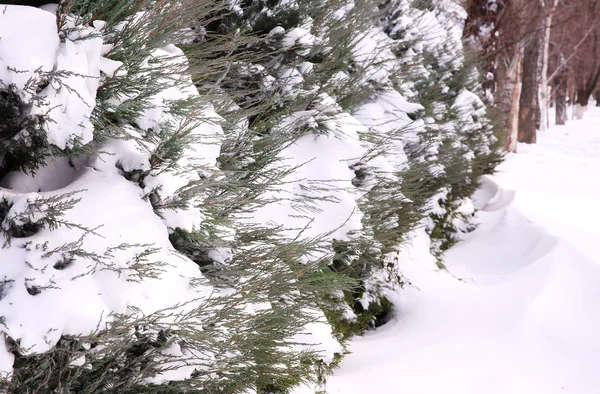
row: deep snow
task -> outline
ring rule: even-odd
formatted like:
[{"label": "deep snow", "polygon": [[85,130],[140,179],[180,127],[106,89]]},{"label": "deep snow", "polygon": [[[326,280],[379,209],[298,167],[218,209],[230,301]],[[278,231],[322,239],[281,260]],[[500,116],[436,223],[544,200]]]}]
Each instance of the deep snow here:
[{"label": "deep snow", "polygon": [[553,394],[596,394],[600,386],[600,309],[597,304],[600,299],[600,207],[597,200],[600,193],[600,109],[592,108],[584,120],[570,122],[565,126],[556,126],[539,136],[537,145],[519,145],[517,154],[511,155],[475,197],[480,227],[448,252],[446,259],[448,271],[437,270],[425,244],[418,245],[426,238],[418,236],[401,256],[401,271],[413,285],[393,296],[398,310],[396,319],[379,329],[351,342],[350,353],[327,383],[327,393],[486,394]]}]

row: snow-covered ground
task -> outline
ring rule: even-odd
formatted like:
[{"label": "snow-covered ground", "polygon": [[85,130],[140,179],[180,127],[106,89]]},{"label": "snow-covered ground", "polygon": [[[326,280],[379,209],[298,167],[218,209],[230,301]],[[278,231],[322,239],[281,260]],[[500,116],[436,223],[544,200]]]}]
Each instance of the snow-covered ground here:
[{"label": "snow-covered ground", "polygon": [[446,255],[447,272],[437,270],[425,244],[413,244],[402,256],[401,270],[413,284],[394,298],[399,312],[395,320],[384,327],[352,341],[350,354],[342,361],[340,369],[327,383],[327,393],[356,394],[360,393],[445,394],[591,394],[600,392],[600,207],[600,109],[591,108],[585,119],[554,127],[538,136],[538,145],[518,145],[519,154],[511,155],[492,179],[501,189],[488,182],[475,198],[479,207],[488,206],[479,212],[480,227]]}]

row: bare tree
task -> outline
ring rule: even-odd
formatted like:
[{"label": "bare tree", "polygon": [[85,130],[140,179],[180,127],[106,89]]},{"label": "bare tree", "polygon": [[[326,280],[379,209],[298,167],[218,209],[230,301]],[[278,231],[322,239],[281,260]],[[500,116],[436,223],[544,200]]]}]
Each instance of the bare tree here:
[{"label": "bare tree", "polygon": [[[598,21],[600,17],[600,0],[580,0],[575,4],[564,1],[562,6],[568,19],[563,30],[562,45],[560,49],[563,54],[568,52],[573,64],[572,72],[576,97],[575,101],[576,107],[575,116],[580,119],[585,112],[590,98],[595,91],[600,79],[600,25]],[[577,46],[573,47],[576,42]]]},{"label": "bare tree", "polygon": [[543,0],[535,0],[527,3],[523,10],[528,17],[532,33],[523,38],[524,53],[523,60],[522,79],[521,77],[522,89],[520,98],[519,109],[518,142],[535,143],[537,138],[536,133],[538,121],[538,116],[539,103],[538,94],[540,83],[540,67],[541,53],[540,48],[542,47],[544,30],[540,24],[546,19],[540,14],[540,10],[545,10],[542,6]]},{"label": "bare tree", "polygon": [[545,26],[543,22],[547,21],[547,14],[550,7],[546,7],[546,1],[552,2],[556,0],[468,0],[465,4],[469,16],[465,25],[464,36],[482,55],[487,73],[488,84],[492,85],[489,90],[493,95],[493,104],[502,114],[502,127],[505,134],[505,148],[512,153],[516,151],[517,141],[534,142],[538,119],[538,93],[541,71],[543,67],[543,56]]}]

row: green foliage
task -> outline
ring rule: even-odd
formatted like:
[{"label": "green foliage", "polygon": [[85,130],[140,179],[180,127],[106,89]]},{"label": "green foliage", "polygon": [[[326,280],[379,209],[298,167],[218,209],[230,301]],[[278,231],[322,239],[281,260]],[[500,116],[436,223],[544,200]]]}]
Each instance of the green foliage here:
[{"label": "green foliage", "polygon": [[[234,214],[251,215],[253,210],[270,202],[262,198],[266,192],[277,189],[279,179],[295,170],[277,162],[277,154],[306,133],[323,133],[321,129],[307,129],[299,123],[291,124],[288,128],[274,131],[289,114],[313,108],[321,94],[326,93],[335,98],[343,109],[349,109],[369,96],[375,88],[358,83],[364,76],[364,70],[357,69],[352,59],[352,48],[356,45],[355,32],[369,29],[374,22],[373,5],[368,2],[356,2],[355,7],[342,18],[334,18],[333,13],[347,5],[342,1],[333,0],[326,2],[301,1],[290,7],[282,7],[276,2],[248,1],[241,3],[241,12],[228,14],[218,21],[207,25],[211,30],[210,37],[225,35],[233,36],[236,29],[242,28],[259,35],[244,48],[232,48],[231,52],[241,61],[231,64],[226,76],[209,80],[204,74],[196,76],[195,80],[200,92],[220,90],[227,92],[234,102],[233,112],[229,101],[216,104],[225,120],[224,126],[226,133],[221,149],[220,168],[225,176],[224,183],[230,185],[226,190],[219,184],[209,196],[212,209],[221,210],[212,216],[222,219]],[[338,250],[330,265],[332,271],[347,278],[359,281],[369,276],[373,268],[383,266],[381,252],[370,250],[368,239],[357,239],[364,251],[347,267],[341,267]],[[299,45],[289,49],[282,46],[283,33],[270,33],[273,28],[278,27],[285,31],[302,26],[311,18],[319,23],[313,23],[313,31],[319,31],[322,42],[305,47]],[[295,95],[286,94],[288,81],[281,79],[279,75],[284,70],[296,67],[304,62],[311,62],[311,71],[303,75],[303,81],[295,86]],[[186,246],[185,253],[189,256],[207,256],[209,247],[204,240],[197,239],[196,245],[204,244],[193,252]],[[201,42],[188,46],[186,53],[193,59],[205,43]],[[243,235],[232,251],[244,250],[252,243]],[[348,79],[335,83],[333,76],[337,73],[344,73]],[[224,267],[204,260],[202,266],[217,266],[216,273]],[[247,126],[240,126],[239,119],[248,118]],[[310,210],[311,201],[298,202]],[[324,114],[322,119],[333,118],[336,114]],[[339,290],[332,286],[329,290]]]},{"label": "green foliage", "polygon": [[[472,214],[465,214],[459,209],[464,199],[470,197],[477,187],[480,176],[490,173],[502,159],[495,127],[481,101],[472,107],[459,97],[466,89],[476,93],[482,93],[476,68],[475,57],[462,51],[452,39],[445,40],[434,45],[427,44],[427,31],[416,37],[409,27],[391,29],[403,14],[412,12],[417,17],[423,12],[432,12],[437,16],[447,12],[442,5],[435,1],[412,1],[413,10],[402,6],[402,2],[390,2],[387,15],[393,37],[397,42],[396,52],[401,56],[418,41],[425,44],[421,50],[412,55],[411,60],[403,63],[397,77],[403,83],[412,83],[416,91],[415,97],[424,108],[418,115],[424,122],[424,129],[419,135],[419,141],[408,148],[408,152],[413,161],[428,163],[432,170],[420,180],[424,182],[422,190],[432,204],[439,206],[439,213],[430,213],[428,231],[432,240],[432,252],[438,259],[439,265],[443,266],[443,252],[460,240],[460,231],[470,231],[474,227],[468,223]],[[416,74],[411,72],[416,63],[424,66]],[[453,26],[444,26],[448,30]],[[441,191],[444,197],[438,197]]]},{"label": "green foliage", "polygon": [[[318,356],[293,340],[314,319],[326,293],[352,288],[353,281],[334,273],[319,259],[309,257],[327,253],[322,239],[291,240],[281,236],[281,229],[246,225],[235,216],[250,213],[265,203],[261,198],[265,191],[276,188],[281,179],[294,169],[273,167],[274,154],[293,142],[287,135],[269,133],[270,128],[286,114],[259,116],[268,106],[246,108],[256,113],[254,124],[260,126],[239,136],[234,115],[222,123],[230,133],[223,145],[220,173],[212,176],[203,168],[181,165],[190,145],[200,142],[193,131],[200,125],[213,124],[223,121],[204,117],[212,103],[220,107],[229,99],[220,89],[228,86],[227,71],[243,56],[225,45],[225,39],[204,40],[201,51],[195,51],[190,71],[185,60],[162,57],[155,52],[166,44],[186,39],[185,28],[222,10],[217,3],[123,1],[74,1],[62,2],[57,18],[61,34],[67,36],[96,21],[106,22],[98,34],[111,48],[108,57],[122,63],[121,70],[127,71],[105,79],[99,90],[92,120],[95,128],[93,148],[97,149],[112,138],[132,140],[150,153],[150,168],[127,170],[117,163],[124,177],[145,190],[148,179],[164,174],[171,176],[189,176],[189,183],[169,195],[158,185],[145,193],[157,215],[164,218],[170,212],[197,208],[205,217],[202,227],[190,232],[176,228],[171,230],[170,239],[178,250],[200,265],[216,292],[200,302],[199,307],[184,313],[175,306],[149,317],[137,313],[115,316],[109,326],[87,336],[63,337],[56,347],[42,354],[30,354],[14,340],[10,349],[16,358],[12,379],[1,381],[7,392],[153,393],[158,392],[178,393],[196,391],[211,393],[241,393],[253,388],[265,392],[285,392],[302,381],[320,379]],[[171,101],[165,111],[183,122],[165,122],[152,129],[143,129],[138,121],[141,114],[154,107],[152,97],[167,88],[184,84],[188,71],[201,76],[199,90],[208,94],[202,98]],[[165,353],[171,346],[179,346],[189,354],[183,361],[196,369],[192,379],[163,384],[147,384],[148,380],[172,369],[175,358]],[[60,213],[70,207],[58,200],[44,202],[51,209],[40,224],[47,227],[77,225],[60,222]],[[13,236],[20,236],[32,222],[27,210],[15,215],[15,225],[7,228]],[[65,258],[58,263],[58,269],[66,268],[71,256],[82,257],[81,242],[64,246]],[[93,149],[77,146],[63,153],[70,157],[93,154]],[[110,255],[88,255],[84,257],[110,268]],[[9,201],[1,204],[3,219],[13,211]],[[154,274],[146,270],[139,272],[138,280],[151,278]],[[231,90],[233,98],[247,95],[246,87],[242,87],[243,95]],[[38,144],[43,151],[51,151],[45,140]],[[136,257],[141,263],[149,256],[143,253]],[[256,62],[263,55],[258,50],[253,56]],[[151,245],[137,245],[152,253]],[[226,257],[217,261],[212,257],[219,253]],[[253,307],[266,304],[270,307],[259,309]],[[141,269],[148,264],[133,264]]]},{"label": "green foliage", "polygon": [[[449,43],[405,57],[425,36],[411,37],[407,28],[390,28],[406,9],[407,1],[388,2],[382,5],[366,1],[349,2],[300,0],[292,6],[273,0],[244,0],[236,10],[221,2],[125,0],[67,0],[62,2],[56,19],[63,38],[97,21],[106,22],[97,34],[111,48],[106,56],[122,63],[120,71],[102,81],[93,115],[94,142],[61,150],[48,145],[43,124],[52,120],[34,116],[19,122],[23,105],[9,86],[0,90],[0,113],[9,119],[0,131],[1,174],[17,169],[35,171],[49,154],[90,157],[112,138],[133,141],[150,155],[150,167],[124,170],[122,162],[116,164],[122,176],[140,188],[140,193],[167,226],[169,214],[193,211],[202,215],[202,224],[192,229],[168,228],[171,244],[182,255],[196,263],[206,278],[193,286],[209,285],[215,290],[192,309],[181,313],[180,304],[146,317],[134,309],[129,315],[114,315],[108,326],[86,336],[64,336],[51,351],[33,355],[9,337],[9,350],[15,355],[14,376],[0,382],[6,392],[161,393],[286,393],[302,382],[323,383],[342,355],[329,365],[293,339],[323,312],[341,342],[387,322],[393,315],[393,306],[385,292],[405,285],[394,257],[413,230],[427,223],[440,266],[443,252],[458,241],[456,222],[469,222],[459,203],[475,191],[480,176],[491,172],[500,159],[488,115],[473,107],[474,116],[466,120],[454,106],[459,92],[473,83],[473,66],[457,57],[441,63],[435,50],[453,52]],[[373,149],[352,167],[363,229],[339,241],[328,234],[307,239],[303,230],[252,222],[255,212],[276,201],[269,194],[284,186],[286,177],[299,169],[283,163],[279,154],[304,135],[336,134],[327,124],[389,89],[395,89],[425,108],[409,115],[415,123],[381,135],[372,130],[361,131],[360,142]],[[0,216],[9,239],[60,226],[78,226],[61,220],[61,213],[78,201],[70,195],[25,204],[20,211],[13,210],[13,200],[0,200]],[[385,24],[399,62],[386,83],[370,77],[369,73],[385,64],[363,64],[355,58],[356,36],[379,22]],[[141,127],[140,115],[157,107],[152,98],[167,88],[186,86],[190,73],[200,96],[166,101],[164,110],[172,119],[150,128]],[[66,268],[76,256],[93,261],[96,267],[111,269],[111,253],[97,254],[82,251],[81,240],[64,245],[57,270]],[[216,170],[186,162],[192,146],[219,142],[221,148]],[[156,250],[150,245],[117,245],[146,249],[134,256],[134,280],[156,277],[161,267],[147,262]],[[160,384],[152,379],[174,369],[181,359],[168,354],[174,345],[186,351],[183,363],[196,369],[191,378]],[[377,169],[375,161],[400,141],[409,160],[390,174]],[[284,45],[284,32],[301,27],[319,38],[311,44]],[[163,175],[186,180],[175,192],[167,192],[161,184],[148,189],[148,182]],[[317,203],[334,197],[303,197],[294,200],[299,212],[317,212]],[[194,132],[203,125],[222,127],[224,134],[219,141],[205,141]],[[175,41],[190,60],[161,54],[158,50]],[[314,111],[316,123],[284,122],[301,111]],[[413,11],[437,10],[437,1],[410,2]],[[30,138],[25,145],[12,138],[18,128],[25,128]],[[320,110],[325,93],[340,105],[334,109]],[[311,69],[295,80],[287,71],[307,66]],[[442,195],[437,202],[443,213],[431,214],[431,200]],[[60,70],[40,80],[60,80]],[[335,190],[331,185],[318,185],[324,190]],[[0,282],[0,298],[6,282]],[[88,235],[93,229],[79,228]],[[211,116],[213,107],[220,117]]]},{"label": "green foliage", "polygon": [[348,309],[340,307],[340,300],[334,296],[330,296],[331,305],[325,309],[325,313],[328,320],[332,325],[334,334],[338,339],[344,343],[354,336],[363,335],[366,331],[380,326],[386,323],[392,319],[394,314],[394,306],[384,294],[372,294],[372,300],[368,301],[366,307],[359,301],[365,293],[364,285],[351,291],[347,291],[343,293],[343,302],[351,306],[352,315],[348,316]]}]

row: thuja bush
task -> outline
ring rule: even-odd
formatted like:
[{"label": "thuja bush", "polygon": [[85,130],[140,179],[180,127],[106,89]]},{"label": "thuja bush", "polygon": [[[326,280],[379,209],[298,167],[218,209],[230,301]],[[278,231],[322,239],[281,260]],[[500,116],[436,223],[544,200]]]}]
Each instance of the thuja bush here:
[{"label": "thuja bush", "polygon": [[[330,1],[265,2],[127,1],[66,0],[56,10],[57,31],[63,45],[100,45],[103,68],[99,73],[93,102],[88,102],[91,134],[82,133],[62,144],[55,142],[52,113],[32,113],[28,108],[47,99],[48,88],[72,93],[79,100],[75,86],[85,75],[59,70],[38,73],[25,87],[3,86],[0,92],[0,112],[7,115],[0,128],[3,183],[7,174],[48,171],[49,161],[62,156],[80,174],[83,165],[113,176],[116,191],[122,179],[147,209],[144,213],[162,223],[161,244],[116,241],[104,250],[86,250],[87,240],[99,236],[99,228],[63,219],[102,190],[58,194],[51,202],[22,192],[5,193],[0,208],[4,241],[16,243],[62,272],[86,264],[79,276],[110,273],[138,284],[172,275],[190,280],[173,288],[164,279],[164,295],[183,294],[176,303],[149,312],[137,304],[102,317],[92,333],[57,335],[46,352],[33,352],[7,330],[7,349],[14,357],[13,372],[1,382],[6,392],[150,392],[263,393],[287,392],[301,382],[321,382],[339,359],[342,349],[330,344],[325,350],[311,337],[314,328],[323,329],[326,315],[340,341],[386,322],[394,312],[385,292],[405,284],[394,257],[416,227],[427,225],[437,254],[449,247],[469,213],[461,204],[475,189],[479,175],[491,171],[497,158],[485,109],[463,89],[472,82],[472,69],[449,43],[428,43],[427,31],[405,23],[444,9],[436,1],[387,3]],[[297,179],[311,162],[287,161],[285,156],[296,145],[316,142],[339,144],[319,158],[324,170],[347,162],[348,179]],[[315,235],[311,222],[334,204],[351,203],[354,211],[337,226]],[[59,289],[55,282],[28,281],[32,297]],[[264,221],[265,211],[288,205],[292,211],[273,221]],[[71,236],[55,249],[37,239],[55,234]],[[0,283],[0,302],[15,286],[9,276]],[[357,156],[340,159],[339,152],[348,150]]]},{"label": "thuja bush", "polygon": [[[409,144],[406,151],[413,161],[428,163],[429,174],[417,181],[425,184],[422,190],[427,200],[429,221],[427,227],[432,240],[432,253],[438,258],[439,264],[443,268],[443,252],[459,241],[461,232],[471,231],[474,227],[471,222],[474,211],[468,200],[477,187],[480,176],[491,172],[501,159],[496,127],[482,101],[476,94],[483,94],[474,57],[463,48],[460,38],[462,32],[460,22],[462,9],[442,1],[416,1],[412,2],[394,1],[386,3],[383,21],[386,32],[395,42],[394,51],[400,59],[401,66],[396,78],[413,89],[406,94],[423,105],[423,110],[417,113],[423,124],[416,141]],[[415,21],[414,27],[405,23],[406,17]]]},{"label": "thuja bush", "polygon": [[[324,2],[299,1],[284,6],[277,2],[248,1],[204,23],[202,40],[187,49],[190,58],[206,42],[211,42],[226,34],[241,37],[246,30],[254,37],[242,47],[229,49],[239,59],[228,68],[228,74],[214,79],[199,74],[195,80],[200,92],[225,91],[231,99],[219,102],[218,111],[226,119],[224,148],[219,159],[220,167],[232,181],[249,180],[254,185],[237,198],[237,205],[222,208],[230,215],[236,211],[251,216],[256,207],[270,202],[263,197],[278,186],[276,172],[287,172],[277,156],[309,132],[316,136],[332,132],[322,127],[309,127],[300,121],[280,127],[286,118],[302,111],[315,111],[324,92],[340,105],[337,111],[319,114],[324,124],[347,110],[367,126],[359,131],[359,139],[368,152],[351,166],[356,175],[351,184],[361,196],[356,201],[361,214],[362,229],[349,234],[349,241],[333,237],[329,250],[333,256],[327,265],[331,270],[354,280],[357,286],[345,294],[328,294],[328,315],[333,326],[358,323],[356,333],[389,317],[389,310],[372,314],[384,301],[384,287],[401,286],[403,282],[392,257],[416,226],[427,225],[434,241],[432,251],[438,256],[457,239],[457,222],[466,221],[471,213],[461,214],[460,204],[475,189],[480,167],[491,167],[493,151],[486,150],[491,141],[485,114],[473,107],[467,113],[481,119],[464,120],[455,103],[473,68],[463,62],[459,41],[439,42],[439,35],[452,37],[449,26],[441,25],[437,31],[419,31],[395,22],[423,18],[424,12],[447,12],[440,4],[399,1],[382,4],[370,2]],[[365,118],[366,108],[373,103],[394,114],[378,123]],[[380,161],[406,156],[406,160],[392,170],[379,168]],[[395,93],[421,103],[421,108],[403,106]],[[209,246],[198,239],[197,256],[209,256]],[[379,31],[387,32],[389,39],[377,35]],[[215,264],[209,257],[204,264]]]},{"label": "thuja bush", "polygon": [[[202,96],[192,87],[190,75],[204,75],[207,81],[227,80],[229,69],[244,57],[236,48],[254,38],[206,37],[197,24],[223,12],[223,5],[214,2],[96,1],[63,1],[56,11],[57,30],[62,43],[101,46],[103,61],[114,68],[100,74],[89,118],[91,132],[60,146],[53,144],[52,113],[38,122],[40,138],[28,141],[28,155],[18,156],[9,148],[3,169],[18,178],[28,170],[45,175],[52,156],[62,156],[77,170],[82,162],[100,173],[113,174],[130,183],[114,182],[139,195],[139,204],[150,208],[149,213],[162,221],[165,236],[181,254],[177,256],[168,245],[122,243],[117,240],[103,252],[86,250],[87,240],[100,236],[100,229],[60,220],[61,213],[73,211],[103,190],[84,191],[75,199],[47,201],[20,191],[6,194],[6,203],[2,203],[3,228],[8,236],[24,241],[27,252],[54,263],[55,270],[68,272],[71,267],[86,267],[78,277],[98,274],[125,276],[128,283],[144,283],[177,272],[178,261],[195,261],[198,273],[182,288],[165,288],[165,294],[182,294],[177,303],[149,313],[131,303],[125,312],[98,316],[98,327],[91,333],[53,335],[48,351],[39,352],[25,347],[18,336],[11,337],[13,320],[7,315],[7,350],[14,357],[13,368],[0,382],[1,390],[12,393],[43,392],[119,393],[188,392],[192,391],[212,393],[283,392],[301,382],[321,379],[323,355],[302,341],[308,325],[319,324],[324,295],[348,289],[353,283],[327,267],[327,241],[319,237],[291,239],[281,237],[282,227],[262,226],[243,219],[260,205],[263,191],[275,188],[293,168],[264,166],[274,161],[270,156],[290,143],[289,139],[263,137],[264,151],[254,141],[255,134],[233,135],[243,124],[221,118],[212,108],[231,108],[239,94],[224,95],[222,86],[198,83]],[[62,94],[71,94],[73,100],[82,99],[72,85],[89,76],[57,71],[32,82],[62,85]],[[196,51],[190,66],[174,42],[183,47],[201,39],[202,51]],[[40,236],[52,241],[60,232],[67,242],[54,250],[46,243],[38,244]],[[11,123],[23,105],[16,99],[6,105]],[[1,299],[9,300],[14,288],[10,279],[3,281]],[[10,146],[21,128],[4,122]],[[34,287],[30,292],[61,292],[60,286]],[[41,89],[31,93],[31,100],[50,100]],[[202,154],[217,156],[222,142],[219,168]],[[121,265],[120,256],[131,252],[129,261]],[[221,142],[222,127],[230,133]]]},{"label": "thuja bush", "polygon": [[[364,93],[366,89],[352,86],[352,81],[331,82],[333,75],[349,67],[352,36],[359,20],[364,25],[370,18],[358,18],[355,12],[347,17],[332,17],[344,5],[337,1],[321,3],[302,1],[286,6],[273,2],[243,2],[239,7],[203,23],[201,30],[206,32],[197,42],[186,45],[186,53],[194,64],[205,44],[221,41],[223,37],[231,37],[244,44],[227,49],[235,61],[231,62],[226,74],[210,76],[198,74],[193,78],[201,94],[206,95],[221,91],[227,94],[229,100],[215,100],[216,109],[224,119],[223,127],[225,132],[218,166],[230,188],[216,188],[208,195],[216,216],[223,219],[239,216],[252,217],[259,208],[274,203],[268,195],[283,186],[281,179],[295,172],[296,168],[285,164],[280,157],[283,151],[309,132],[316,136],[329,132],[321,125],[336,117],[335,113],[324,114],[318,109],[323,93],[346,99],[358,92]],[[217,257],[199,234],[187,234],[186,254]],[[252,245],[254,238],[243,235],[243,229],[239,228],[234,231],[239,242],[231,253],[242,253],[247,245]],[[315,127],[307,125],[300,117],[296,122],[288,120],[303,111],[312,111],[322,124]],[[316,212],[319,201],[296,197],[295,203],[299,211]],[[205,264],[217,272],[223,265],[208,257]],[[325,255],[334,252],[329,248],[325,248]],[[326,265],[327,272],[334,272]],[[230,200],[234,204],[222,204]],[[312,35],[310,25],[314,27]]]}]

